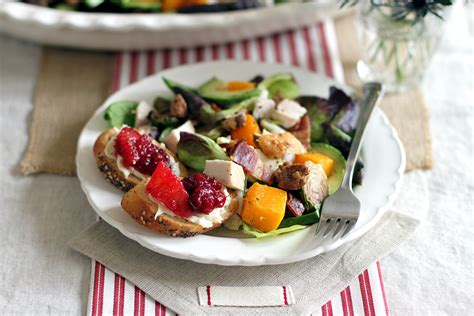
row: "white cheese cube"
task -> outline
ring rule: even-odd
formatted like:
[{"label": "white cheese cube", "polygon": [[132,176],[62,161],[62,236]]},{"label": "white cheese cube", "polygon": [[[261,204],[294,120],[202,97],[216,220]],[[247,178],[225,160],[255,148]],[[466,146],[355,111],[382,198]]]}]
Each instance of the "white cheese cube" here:
[{"label": "white cheese cube", "polygon": [[151,106],[145,101],[141,101],[138,105],[136,109],[135,120],[135,127],[138,127],[149,124],[149,122],[148,115],[155,109]]},{"label": "white cheese cube", "polygon": [[285,99],[278,104],[275,109],[272,113],[272,118],[278,121],[286,128],[290,128],[297,124],[304,115],[306,114],[307,110],[296,102],[291,100]]},{"label": "white cheese cube", "polygon": [[261,119],[266,118],[270,118],[272,113],[275,108],[275,102],[271,99],[260,99],[256,101],[254,109],[252,113],[254,118],[258,120]]},{"label": "white cheese cube", "polygon": [[195,129],[191,121],[188,120],[183,124],[175,129],[173,129],[169,135],[163,140],[168,149],[175,153],[177,152],[177,145],[179,141],[181,132],[195,133]]},{"label": "white cheese cube", "polygon": [[215,178],[221,182],[225,187],[238,190],[245,190],[245,174],[243,168],[237,164],[232,161],[218,160],[206,160],[205,168],[203,173],[207,175]]}]

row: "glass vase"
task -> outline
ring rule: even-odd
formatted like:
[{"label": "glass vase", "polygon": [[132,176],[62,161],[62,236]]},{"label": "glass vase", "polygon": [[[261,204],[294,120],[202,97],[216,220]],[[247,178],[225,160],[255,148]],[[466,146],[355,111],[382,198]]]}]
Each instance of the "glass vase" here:
[{"label": "glass vase", "polygon": [[400,9],[392,5],[401,0],[365,0],[360,3],[358,14],[358,32],[362,50],[361,57],[357,65],[358,74],[363,81],[378,81],[383,83],[387,92],[402,92],[414,87],[420,82],[434,52],[438,45],[442,33],[443,19],[430,14],[418,19],[410,15],[400,18]]}]

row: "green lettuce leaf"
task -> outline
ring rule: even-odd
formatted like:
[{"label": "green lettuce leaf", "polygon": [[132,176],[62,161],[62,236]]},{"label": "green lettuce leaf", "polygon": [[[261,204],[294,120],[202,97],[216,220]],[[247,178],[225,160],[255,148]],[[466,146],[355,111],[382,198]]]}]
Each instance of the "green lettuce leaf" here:
[{"label": "green lettuce leaf", "polygon": [[104,118],[107,123],[109,127],[113,127],[118,126],[127,125],[134,128],[135,122],[135,111],[139,103],[132,101],[118,101],[109,105],[104,114]]},{"label": "green lettuce leaf", "polygon": [[295,225],[288,227],[278,229],[265,233],[253,227],[248,225],[245,223],[243,223],[243,233],[250,235],[257,238],[262,238],[275,236],[303,229],[308,227],[309,226],[299,225]]}]

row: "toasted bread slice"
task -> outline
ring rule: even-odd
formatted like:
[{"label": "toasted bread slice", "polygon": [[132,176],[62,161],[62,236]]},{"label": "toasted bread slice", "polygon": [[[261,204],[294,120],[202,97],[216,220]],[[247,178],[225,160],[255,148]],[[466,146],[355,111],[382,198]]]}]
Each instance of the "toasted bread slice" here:
[{"label": "toasted bread slice", "polygon": [[[119,168],[116,160],[107,156],[106,151],[107,144],[117,133],[117,128],[112,128],[103,132],[97,139],[93,147],[93,151],[98,168],[108,181],[112,183],[116,187],[122,191],[127,192],[143,180],[131,173],[127,177]],[[186,173],[186,169],[183,164],[181,164],[173,153],[164,147],[162,147],[166,152],[178,166],[180,172],[180,176],[184,176]]]},{"label": "toasted bread slice", "polygon": [[222,221],[214,223],[212,227],[204,227],[198,224],[176,216],[172,216],[165,213],[158,215],[155,220],[155,215],[158,208],[158,205],[149,199],[145,191],[146,181],[142,181],[123,196],[121,203],[122,208],[136,221],[140,224],[160,233],[172,236],[189,237],[204,233],[218,227],[235,213],[239,207],[239,200],[235,191],[229,191],[231,201],[225,209],[225,212],[222,217]]}]

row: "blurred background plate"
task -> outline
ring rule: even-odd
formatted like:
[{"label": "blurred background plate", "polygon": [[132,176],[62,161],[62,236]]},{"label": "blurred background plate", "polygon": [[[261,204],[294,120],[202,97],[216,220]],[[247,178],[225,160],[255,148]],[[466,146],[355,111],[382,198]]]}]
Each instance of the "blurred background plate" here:
[{"label": "blurred background plate", "polygon": [[310,24],[316,21],[331,17],[337,12],[337,2],[330,0],[324,0],[302,3],[289,3],[263,8],[219,13],[199,14],[151,13],[132,14],[108,13],[89,13],[57,10],[13,1],[0,0],[0,32],[24,39],[44,44],[99,50],[148,49],[185,47],[234,41],[295,28]]}]

